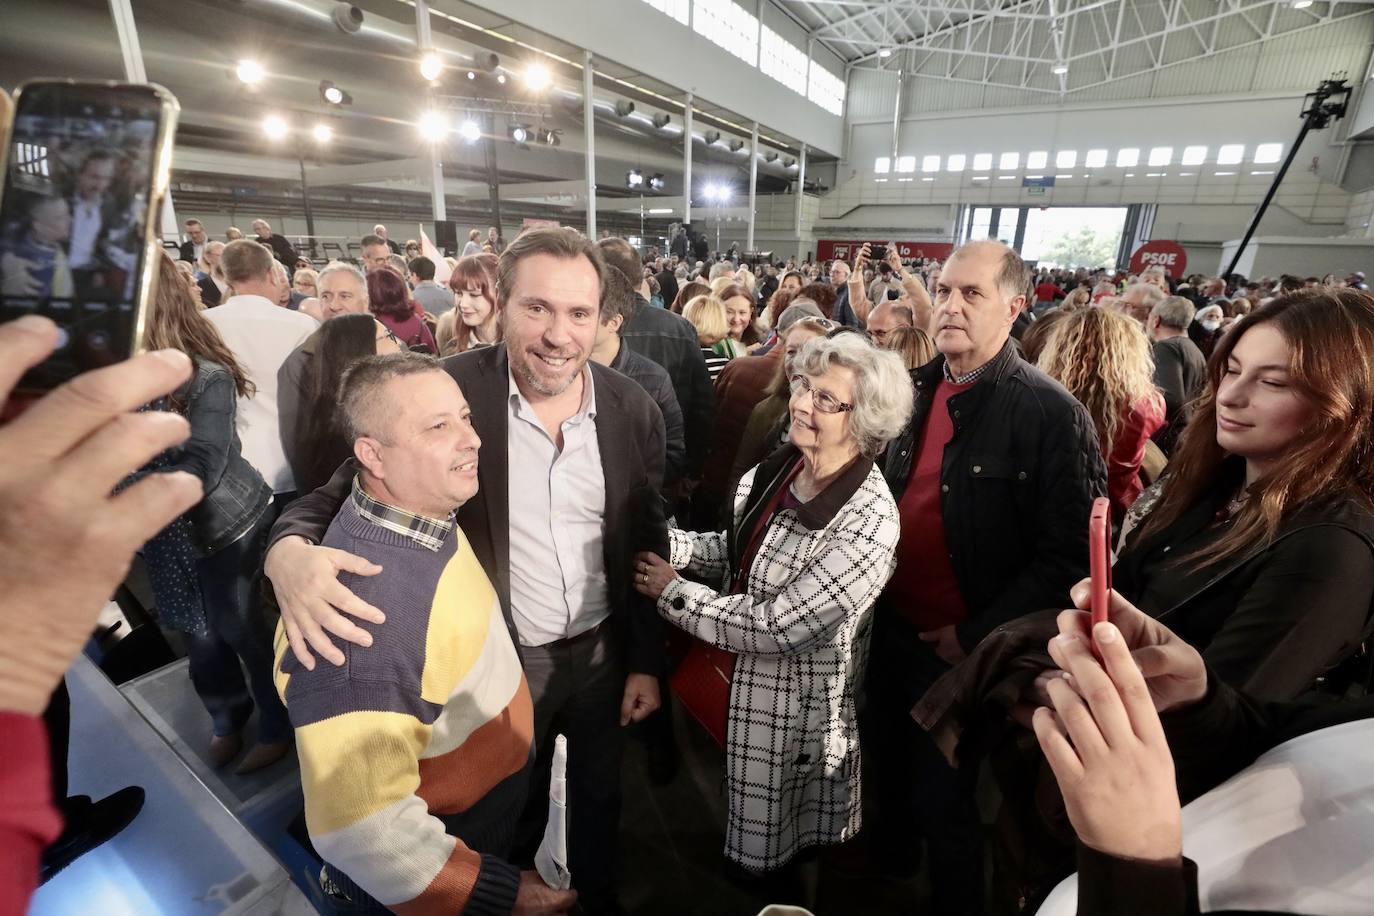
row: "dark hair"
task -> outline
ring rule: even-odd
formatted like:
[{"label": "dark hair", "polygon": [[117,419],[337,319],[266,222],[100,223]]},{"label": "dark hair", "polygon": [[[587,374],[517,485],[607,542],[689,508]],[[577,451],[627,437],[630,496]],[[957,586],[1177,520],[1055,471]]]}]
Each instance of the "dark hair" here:
[{"label": "dark hair", "polygon": [[362,428],[380,419],[371,411],[377,390],[390,379],[443,370],[435,356],[403,350],[397,353],[366,356],[354,362],[344,370],[340,385],[339,402],[339,417],[351,448],[353,442],[365,435],[376,436],[376,431]]},{"label": "dark hair", "polygon": [[298,490],[303,493],[320,487],[352,453],[351,442],[346,436],[340,416],[338,395],[345,370],[357,360],[376,354],[377,322],[371,314],[348,314],[326,321],[317,332],[315,350],[303,380],[300,421],[294,433],[296,460],[292,466]]},{"label": "dark hair", "polygon": [[734,298],[745,298],[749,303],[751,308],[749,321],[742,335],[741,342],[746,345],[752,345],[759,342],[759,336],[754,321],[757,310],[754,298],[744,286],[737,283],[723,286],[716,296],[723,304]]},{"label": "dark hair", "polygon": [[391,270],[375,270],[367,274],[367,285],[370,311],[374,314],[403,320],[414,315],[414,308],[410,302],[408,289],[404,281]]},{"label": "dark hair", "polygon": [[680,286],[678,292],[670,306],[670,311],[681,315],[686,304],[699,295],[710,295],[710,285],[700,281],[690,281]]},{"label": "dark hair", "polygon": [[[233,378],[236,394],[240,397],[251,397],[257,392],[253,383],[221,336],[216,326],[206,318],[186,282],[167,253],[163,250],[159,262],[156,295],[146,321],[145,343],[148,349],[177,349],[193,359],[215,362],[225,367]],[[180,412],[185,406],[176,392],[168,397],[173,410]]]},{"label": "dark hair", "polygon": [[600,240],[597,245],[607,265],[616,268],[631,282],[632,288],[637,288],[641,279],[643,265],[639,255],[628,242],[620,238],[611,237]]},{"label": "dark hair", "polygon": [[816,282],[805,285],[797,293],[795,298],[806,298],[815,303],[825,318],[832,320],[838,294],[834,287],[827,283]]},{"label": "dark hair", "polygon": [[436,267],[433,261],[427,257],[423,256],[419,256],[411,260],[408,264],[408,269],[422,281],[431,281],[435,278]]},{"label": "dark hair", "polygon": [[605,325],[617,316],[628,317],[634,311],[636,302],[630,281],[618,270],[610,270],[604,278],[601,305],[600,323]]},{"label": "dark hair", "polygon": [[595,244],[573,229],[564,227],[540,227],[525,230],[508,245],[500,255],[497,271],[497,302],[499,308],[504,308],[512,290],[513,281],[520,262],[526,258],[539,255],[547,255],[564,260],[572,260],[584,256],[596,272],[599,286],[605,283],[606,264],[601,252]]},{"label": "dark hair", "polygon": [[1357,290],[1314,288],[1278,297],[1242,318],[1217,343],[1208,364],[1208,388],[1193,406],[1193,413],[1173,455],[1159,503],[1145,520],[1138,539],[1164,531],[1199,502],[1211,498],[1224,483],[1231,457],[1216,441],[1216,395],[1233,349],[1246,332],[1259,324],[1273,324],[1290,346],[1290,384],[1310,403],[1314,415],[1310,424],[1269,472],[1249,487],[1249,497],[1222,538],[1178,560],[1208,566],[1256,545],[1270,542],[1288,515],[1315,502],[1352,495],[1366,507],[1374,507],[1374,296]]},{"label": "dark hair", "polygon": [[[485,252],[467,256],[458,260],[449,279],[449,287],[458,297],[470,286],[476,286],[491,305],[494,315],[497,310],[496,276],[498,265],[498,256]],[[469,348],[472,331],[459,317],[454,317],[454,327],[457,352],[463,352]],[[501,322],[495,322],[495,331],[498,341],[502,335]]]}]

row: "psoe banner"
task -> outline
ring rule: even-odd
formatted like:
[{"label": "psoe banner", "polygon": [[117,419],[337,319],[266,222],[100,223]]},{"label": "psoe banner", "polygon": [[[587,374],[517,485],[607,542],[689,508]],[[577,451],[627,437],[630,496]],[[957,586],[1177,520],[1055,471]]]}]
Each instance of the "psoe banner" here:
[{"label": "psoe banner", "polygon": [[[925,241],[894,242],[901,259],[935,259],[943,262],[952,252],[954,248],[953,242]],[[861,240],[817,240],[816,259],[822,261],[838,258],[852,263],[865,241]],[[873,246],[887,246],[891,240],[874,240],[867,243]]]},{"label": "psoe banner", "polygon": [[1129,271],[1134,274],[1138,274],[1151,267],[1162,267],[1172,278],[1179,279],[1186,274],[1187,256],[1183,247],[1176,242],[1164,240],[1154,240],[1142,244],[1132,255],[1129,264]]}]

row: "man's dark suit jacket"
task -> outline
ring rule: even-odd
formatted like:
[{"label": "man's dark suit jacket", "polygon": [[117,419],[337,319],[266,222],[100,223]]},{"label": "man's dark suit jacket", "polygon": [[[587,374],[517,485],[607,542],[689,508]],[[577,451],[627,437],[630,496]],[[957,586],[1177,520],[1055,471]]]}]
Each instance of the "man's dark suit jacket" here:
[{"label": "man's dark suit jacket", "polygon": [[196,265],[194,241],[188,240],[179,245],[179,260],[185,261]]},{"label": "man's dark suit jacket", "polygon": [[[665,458],[665,427],[658,407],[637,382],[589,360],[598,408],[595,421],[605,480],[604,554],[609,604],[623,631],[628,669],[633,673],[662,674],[665,666],[660,622],[653,603],[633,589],[634,554],[647,549],[668,557],[666,522],[660,497]],[[455,354],[441,363],[457,382],[470,406],[473,425],[482,441],[478,465],[479,492],[458,511],[457,520],[499,596],[512,638],[519,647],[510,607],[510,557],[508,477],[509,366],[505,344]],[[272,529],[270,543],[296,534],[318,544],[347,495],[360,466],[351,458],[319,489],[291,503]]]}]

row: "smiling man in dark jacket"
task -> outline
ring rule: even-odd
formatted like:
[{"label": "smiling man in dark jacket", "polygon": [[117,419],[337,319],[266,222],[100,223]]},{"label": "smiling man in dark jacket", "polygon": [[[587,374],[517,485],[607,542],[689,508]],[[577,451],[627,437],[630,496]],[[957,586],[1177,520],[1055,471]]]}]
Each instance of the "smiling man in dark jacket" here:
[{"label": "smiling man in dark jacket", "polygon": [[1021,359],[1009,338],[1013,322],[1025,308],[1030,272],[1016,252],[998,241],[978,241],[962,246],[946,263],[935,292],[934,328],[939,357],[911,373],[917,402],[909,428],[890,445],[882,463],[903,519],[896,572],[876,610],[868,685],[879,797],[878,848],[900,852],[900,842],[882,842],[884,833],[896,838],[914,826],[927,838],[936,914],[981,912],[982,838],[968,775],[953,771],[907,713],[930,684],[996,627],[1026,613],[1062,604],[1070,587],[1087,573],[1087,522],[1093,497],[1105,494],[1106,471],[1089,413],[1062,386]]}]

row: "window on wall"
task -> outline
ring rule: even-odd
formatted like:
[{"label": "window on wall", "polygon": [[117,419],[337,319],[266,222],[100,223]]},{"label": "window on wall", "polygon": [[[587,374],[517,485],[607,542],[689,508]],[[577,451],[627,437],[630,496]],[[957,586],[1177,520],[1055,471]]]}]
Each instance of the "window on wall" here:
[{"label": "window on wall", "polygon": [[926,172],[939,172],[942,158],[938,155],[927,155],[922,158],[921,167],[921,171]]},{"label": "window on wall", "polygon": [[807,95],[810,100],[835,115],[842,115],[845,96],[845,81],[814,62],[809,71],[809,83]]},{"label": "window on wall", "polygon": [[974,154],[972,166],[973,170],[978,171],[986,171],[991,169],[993,157],[991,153]]},{"label": "window on wall", "polygon": [[1228,144],[1220,147],[1218,151],[1217,160],[1217,165],[1235,165],[1241,163],[1243,160],[1245,148],[1244,144]]},{"label": "window on wall", "polygon": [[1083,165],[1087,168],[1100,168],[1106,166],[1108,159],[1108,151],[1105,149],[1094,149],[1086,152]]},{"label": "window on wall", "polygon": [[1149,150],[1148,165],[1153,167],[1166,166],[1172,161],[1173,151],[1173,147],[1156,147]]},{"label": "window on wall", "polygon": [[1019,166],[1020,154],[1017,152],[1005,152],[1000,155],[998,167],[1001,170],[1016,170]]},{"label": "window on wall", "polygon": [[1048,151],[1033,151],[1027,154],[1026,163],[1026,168],[1032,170],[1044,169],[1048,163]]},{"label": "window on wall", "polygon": [[1254,162],[1258,164],[1279,162],[1283,154],[1283,143],[1264,143],[1258,145],[1255,150]]},{"label": "window on wall", "polygon": [[685,26],[689,23],[690,0],[644,0],[647,4],[673,18]]},{"label": "window on wall", "polygon": [[759,27],[758,19],[731,0],[695,0],[693,27],[695,31],[741,59],[753,65],[758,63],[758,49]]},{"label": "window on wall", "polygon": [[1206,160],[1208,149],[1206,146],[1189,146],[1184,148],[1180,161],[1181,165],[1188,166],[1193,166],[1202,164]]},{"label": "window on wall", "polygon": [[966,156],[963,154],[952,154],[946,158],[946,170],[949,172],[960,172],[964,170],[966,163]]},{"label": "window on wall", "polygon": [[1133,167],[1137,166],[1139,162],[1140,152],[1139,148],[1123,148],[1118,151],[1115,163],[1117,167]]},{"label": "window on wall", "polygon": [[890,172],[891,168],[891,162],[890,157],[879,157],[875,159],[874,171],[878,174],[886,174]]},{"label": "window on wall", "polygon": [[896,160],[896,171],[900,173],[909,173],[915,171],[916,163],[916,156],[899,156]]},{"label": "window on wall", "polygon": [[1056,168],[1073,168],[1077,162],[1077,151],[1073,150],[1061,150],[1056,153],[1055,158],[1055,162]]},{"label": "window on wall", "polygon": [[760,36],[760,47],[759,64],[761,71],[799,94],[806,94],[808,61],[805,52],[797,47],[767,26],[762,26]]}]

